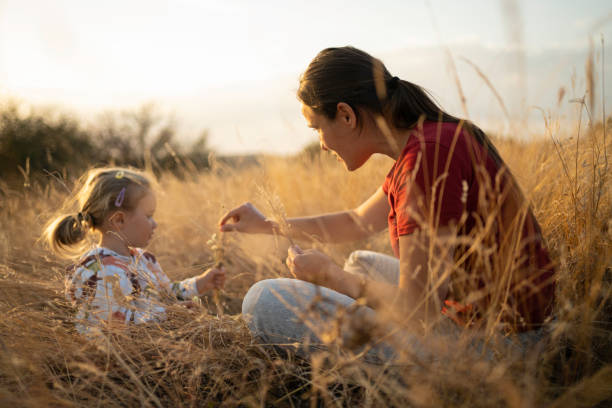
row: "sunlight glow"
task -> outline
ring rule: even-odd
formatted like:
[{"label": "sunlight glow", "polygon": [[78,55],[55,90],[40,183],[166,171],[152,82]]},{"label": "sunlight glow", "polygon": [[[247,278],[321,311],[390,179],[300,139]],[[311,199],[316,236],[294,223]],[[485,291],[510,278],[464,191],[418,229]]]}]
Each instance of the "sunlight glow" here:
[{"label": "sunlight glow", "polygon": [[[153,100],[173,113],[189,127],[210,128],[213,143],[225,151],[258,150],[256,144],[239,144],[228,128],[249,135],[245,140],[256,140],[255,133],[263,131],[256,123],[272,123],[268,137],[281,141],[287,131],[303,132],[298,106],[293,95],[300,72],[320,49],[330,46],[351,44],[382,58],[395,73],[429,88],[449,110],[458,108],[455,87],[449,79],[442,45],[450,46],[456,56],[465,56],[489,73],[500,92],[513,105],[517,72],[509,69],[512,65],[508,51],[512,45],[501,3],[472,0],[460,2],[431,1],[431,10],[425,3],[388,0],[379,3],[340,0],[331,4],[322,0],[252,2],[244,0],[212,1],[179,0],[171,2],[162,0],[110,1],[105,2],[64,0],[49,2],[41,0],[6,0],[0,3],[0,91],[3,98],[12,97],[34,104],[57,104],[85,114],[111,109],[122,109]],[[531,91],[529,104],[549,106],[560,86],[569,84],[572,64],[581,72],[590,34],[595,22],[608,42],[612,40],[610,26],[600,19],[610,11],[605,1],[594,1],[583,7],[574,2],[519,2],[522,11],[523,31],[528,86],[548,91],[551,96]],[[471,109],[477,119],[491,115],[488,91],[472,72],[456,62],[475,106]],[[556,18],[541,18],[554,7]],[[541,68],[540,64],[552,65],[553,75]],[[280,98],[274,103],[261,101],[272,96]]]}]

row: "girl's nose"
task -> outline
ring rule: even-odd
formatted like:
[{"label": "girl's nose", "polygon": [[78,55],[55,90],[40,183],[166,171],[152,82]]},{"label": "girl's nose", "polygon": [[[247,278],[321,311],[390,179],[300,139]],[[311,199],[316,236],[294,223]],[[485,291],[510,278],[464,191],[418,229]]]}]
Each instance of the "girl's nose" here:
[{"label": "girl's nose", "polygon": [[156,229],[158,224],[157,224],[155,220],[152,220],[152,229]]}]

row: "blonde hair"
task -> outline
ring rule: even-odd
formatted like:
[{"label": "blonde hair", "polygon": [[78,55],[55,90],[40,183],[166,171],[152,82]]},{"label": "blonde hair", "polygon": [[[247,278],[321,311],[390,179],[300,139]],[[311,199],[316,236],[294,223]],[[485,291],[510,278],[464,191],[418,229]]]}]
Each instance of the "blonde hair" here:
[{"label": "blonde hair", "polygon": [[[139,201],[151,187],[152,183],[144,173],[133,169],[114,167],[93,168],[82,176],[77,183],[73,193],[64,204],[58,215],[54,216],[47,224],[43,233],[43,239],[54,253],[63,257],[72,257],[84,251],[86,244],[85,239],[90,231],[99,230],[106,219],[119,209],[130,211],[136,207]],[[70,208],[74,211],[68,214]]]}]

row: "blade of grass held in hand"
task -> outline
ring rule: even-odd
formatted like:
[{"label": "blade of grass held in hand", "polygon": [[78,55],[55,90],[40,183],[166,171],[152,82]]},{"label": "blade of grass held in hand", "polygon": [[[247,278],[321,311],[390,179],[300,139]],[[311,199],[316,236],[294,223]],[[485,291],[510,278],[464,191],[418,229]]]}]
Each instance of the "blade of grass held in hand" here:
[{"label": "blade of grass held in hand", "polygon": [[258,191],[265,201],[277,222],[280,234],[281,235],[287,238],[291,246],[294,246],[295,244],[292,239],[290,233],[290,225],[287,220],[286,213],[283,203],[277,195],[268,191],[262,187],[258,185]]},{"label": "blade of grass held in hand", "polygon": [[[222,231],[219,238],[216,233],[213,233],[208,243],[214,254],[214,268],[220,268],[224,266],[225,251],[224,250],[225,240],[225,236]],[[216,306],[218,316],[221,317],[223,316],[223,310],[222,305],[219,298],[219,289],[215,288],[213,291],[213,300]]]}]

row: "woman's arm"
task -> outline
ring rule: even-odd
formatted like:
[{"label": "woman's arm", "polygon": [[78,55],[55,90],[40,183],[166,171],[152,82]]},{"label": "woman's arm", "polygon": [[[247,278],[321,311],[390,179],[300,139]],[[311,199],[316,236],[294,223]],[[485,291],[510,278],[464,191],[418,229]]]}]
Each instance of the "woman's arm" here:
[{"label": "woman's arm", "polygon": [[307,217],[299,217],[286,219],[288,227],[283,228],[277,223],[267,218],[250,203],[246,203],[230,211],[221,218],[220,223],[221,231],[236,231],[248,233],[279,233],[297,239],[315,237],[325,242],[344,242],[362,239],[385,228],[387,224],[387,216],[390,210],[386,195],[380,187],[376,192],[356,209]]},{"label": "woman's arm", "polygon": [[452,240],[453,235],[448,228],[440,228],[434,242],[418,233],[400,237],[400,274],[399,287],[387,283],[375,281],[362,276],[344,271],[323,253],[313,250],[302,251],[290,248],[287,264],[298,278],[330,288],[353,298],[365,298],[367,305],[376,309],[382,317],[403,325],[409,325],[419,329],[425,323],[433,323],[439,318],[443,300],[446,296],[448,288],[448,276],[452,266],[453,245]]}]

